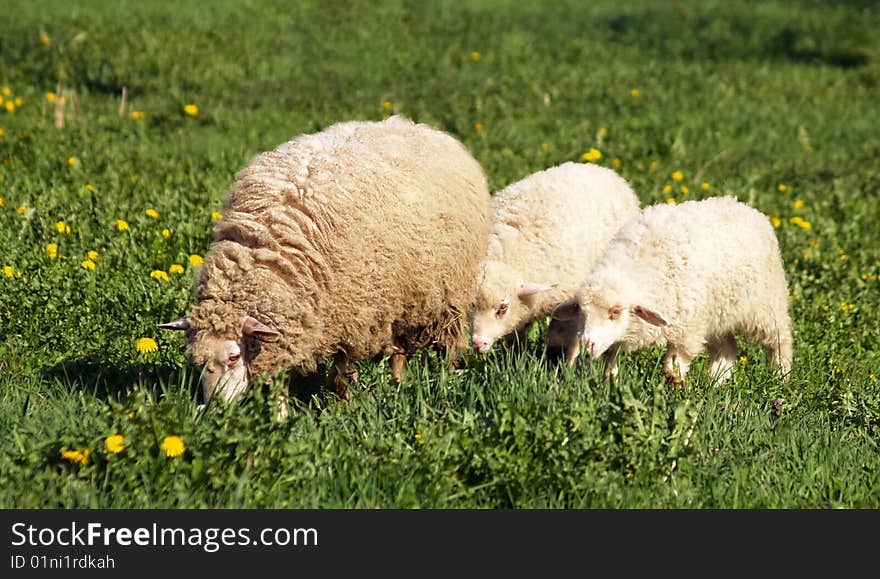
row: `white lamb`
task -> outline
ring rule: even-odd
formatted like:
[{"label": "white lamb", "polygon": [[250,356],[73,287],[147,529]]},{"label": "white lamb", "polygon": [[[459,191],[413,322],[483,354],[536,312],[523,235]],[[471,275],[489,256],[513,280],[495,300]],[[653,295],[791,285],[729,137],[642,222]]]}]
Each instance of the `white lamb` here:
[{"label": "white lamb", "polygon": [[[639,211],[639,200],[627,182],[614,171],[594,164],[568,162],[533,174],[510,185],[493,196],[492,205],[493,226],[486,257],[481,272],[475,307],[471,315],[471,337],[475,351],[486,353],[497,339],[506,336],[521,339],[528,325],[537,319],[548,316],[559,303],[571,297],[619,227]],[[571,350],[562,352],[571,357]]]},{"label": "white lamb", "polygon": [[606,354],[605,378],[616,376],[618,351],[632,351],[651,345],[668,345],[663,371],[672,383],[680,386],[693,359],[708,347],[710,376],[721,383],[731,376],[738,353],[733,331],[738,330],[761,344],[783,379],[789,380],[792,361],[792,325],[788,310],[789,291],[773,226],[765,215],[729,196],[671,205],[650,205],[620,230],[593,271],[585,278],[574,299],[557,306],[552,317],[563,321],[576,319],[580,341],[592,358]]}]

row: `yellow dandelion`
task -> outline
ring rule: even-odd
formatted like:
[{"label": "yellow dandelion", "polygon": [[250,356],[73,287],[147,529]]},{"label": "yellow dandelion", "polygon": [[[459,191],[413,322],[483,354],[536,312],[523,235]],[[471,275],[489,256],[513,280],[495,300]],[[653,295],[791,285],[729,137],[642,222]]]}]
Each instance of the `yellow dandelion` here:
[{"label": "yellow dandelion", "polygon": [[117,454],[123,451],[125,447],[124,440],[124,436],[120,434],[109,435],[105,440],[105,450],[109,453],[113,454]]},{"label": "yellow dandelion", "polygon": [[664,194],[668,194],[672,192],[672,186],[668,184],[667,184],[663,187],[662,191]]},{"label": "yellow dandelion", "polygon": [[16,106],[14,102],[15,101],[9,100],[5,102],[5,107],[8,112],[14,112],[16,107]]},{"label": "yellow dandelion", "polygon": [[612,160],[611,164],[614,169],[618,169],[621,167],[622,163],[620,159],[616,158]]},{"label": "yellow dandelion", "polygon": [[426,438],[424,434],[419,432],[420,433],[416,433],[414,437],[416,441],[420,444],[424,444]]},{"label": "yellow dandelion", "polygon": [[547,143],[541,143],[540,147],[542,151],[546,152],[549,148],[549,144]]},{"label": "yellow dandelion", "polygon": [[738,361],[744,364],[747,362],[747,357],[743,356],[740,356]]},{"label": "yellow dandelion", "polygon": [[785,192],[789,189],[787,185],[785,184],[779,184],[777,188],[779,192]]},{"label": "yellow dandelion", "polygon": [[0,105],[3,105],[4,101],[4,97],[2,96],[0,96]]},{"label": "yellow dandelion", "polygon": [[606,137],[608,133],[607,128],[605,127],[600,127],[597,133],[599,137]]},{"label": "yellow dandelion", "polygon": [[631,97],[636,98],[640,97],[640,93],[639,89],[635,89],[635,88],[630,91]]},{"label": "yellow dandelion", "polygon": [[223,218],[223,214],[221,212],[215,211],[211,214],[212,221],[213,220],[219,220]]},{"label": "yellow dandelion", "polygon": [[11,266],[4,266],[3,268],[3,272],[6,277],[10,278],[14,276],[14,268]]},{"label": "yellow dandelion", "polygon": [[41,44],[47,47],[51,45],[51,38],[47,35],[42,33],[39,39]]},{"label": "yellow dandelion", "polygon": [[17,214],[23,214],[27,211],[28,207],[29,206],[23,205],[21,206],[19,206],[16,210]]},{"label": "yellow dandelion", "polygon": [[1,126],[0,129],[0,137],[6,136],[5,135],[5,128],[4,130]]},{"label": "yellow dandelion", "polygon": [[480,53],[476,51],[472,51],[469,56],[472,61],[479,61],[481,57]]},{"label": "yellow dandelion", "polygon": [[129,231],[130,229],[128,222],[124,220],[120,219],[115,221],[115,225],[119,231]]},{"label": "yellow dandelion", "polygon": [[682,181],[683,179],[683,173],[680,171],[676,171],[671,174],[671,178],[675,181]]},{"label": "yellow dandelion", "polygon": [[16,97],[14,100],[14,102],[16,107],[21,107],[23,103],[23,99],[19,98],[21,97]]},{"label": "yellow dandelion", "polygon": [[195,104],[186,104],[183,109],[186,115],[196,117],[199,113],[199,107]]},{"label": "yellow dandelion", "polygon": [[46,250],[50,258],[57,258],[58,252],[58,243],[50,243],[46,245]]},{"label": "yellow dandelion", "polygon": [[12,93],[11,89],[7,86],[4,86],[2,89],[2,94],[7,97],[11,95]]},{"label": "yellow dandelion", "polygon": [[165,228],[166,229],[162,229],[161,234],[164,238],[169,239],[172,233],[173,232],[169,229]]},{"label": "yellow dandelion", "polygon": [[75,156],[70,156],[67,161],[69,165],[73,166],[77,164],[78,160]]},{"label": "yellow dandelion", "polygon": [[193,254],[189,256],[188,261],[190,266],[195,267],[201,265],[203,262],[203,257],[199,255],[195,254]]},{"label": "yellow dandelion", "polygon": [[1,208],[4,204],[4,202],[3,197],[0,197],[0,206]]},{"label": "yellow dandelion", "polygon": [[185,444],[182,438],[176,435],[170,435],[165,437],[160,447],[167,457],[176,457],[182,455],[185,450]]},{"label": "yellow dandelion", "polygon": [[82,262],[81,261],[81,265],[84,269],[93,271],[97,268],[95,262],[89,259],[87,259]]},{"label": "yellow dandelion", "polygon": [[154,209],[150,208],[145,211],[146,215],[150,217],[155,219],[159,217],[159,213]]},{"label": "yellow dandelion", "polygon": [[478,133],[482,133],[485,129],[485,125],[482,123],[477,122],[474,126],[474,130]]},{"label": "yellow dandelion", "polygon": [[797,199],[792,204],[795,209],[800,209],[804,207],[804,201],[801,199]]},{"label": "yellow dandelion", "polygon": [[91,183],[87,183],[85,186],[85,187],[88,191],[93,192],[96,190],[95,187]]},{"label": "yellow dandelion", "polygon": [[770,220],[774,228],[779,228],[781,224],[781,219],[777,217],[771,215]]},{"label": "yellow dandelion", "polygon": [[161,270],[153,270],[150,275],[150,277],[158,280],[162,280],[167,282],[171,280],[168,275],[165,271]]},{"label": "yellow dandelion", "polygon": [[146,354],[158,351],[158,346],[156,342],[153,338],[148,337],[144,337],[137,340],[135,347],[138,352],[142,354]]},{"label": "yellow dandelion", "polygon": [[91,451],[87,448],[79,450],[74,450],[68,449],[61,451],[61,457],[66,460],[84,465],[88,463],[89,458]]},{"label": "yellow dandelion", "polygon": [[386,110],[391,110],[393,107],[393,103],[390,101],[384,101],[382,104],[382,108]]},{"label": "yellow dandelion", "polygon": [[656,161],[652,161],[649,166],[649,167],[651,170],[655,170],[658,166],[658,162]]},{"label": "yellow dandelion", "polygon": [[680,191],[684,194],[686,195],[689,194],[689,188],[686,186],[681,186]]},{"label": "yellow dandelion", "polygon": [[138,177],[136,174],[132,174],[130,178],[130,179],[132,183],[136,183],[138,181]]},{"label": "yellow dandelion", "polygon": [[64,233],[67,226],[63,220],[62,221],[58,221],[55,225],[55,227],[58,232],[59,233],[63,234]]},{"label": "yellow dandelion", "polygon": [[704,191],[706,191],[710,190],[711,187],[709,183],[707,182],[703,182],[701,185],[701,189]]},{"label": "yellow dandelion", "polygon": [[808,230],[811,228],[811,223],[805,220],[798,216],[793,217],[789,220],[791,224],[795,225],[803,229]]},{"label": "yellow dandelion", "polygon": [[130,118],[134,119],[135,120],[140,120],[144,119],[145,115],[144,111],[134,110],[130,112]]},{"label": "yellow dandelion", "polygon": [[669,204],[676,204],[676,202],[675,198],[671,197],[670,197],[666,199],[666,203]]},{"label": "yellow dandelion", "polygon": [[590,150],[580,156],[584,161],[591,162],[599,161],[602,157],[602,152],[595,148],[591,148]]},{"label": "yellow dandelion", "polygon": [[184,267],[180,264],[175,264],[177,263],[173,264],[169,267],[169,272],[171,273],[182,274],[184,273]]},{"label": "yellow dandelion", "polygon": [[97,251],[91,250],[87,253],[89,259],[94,261],[95,260],[99,259],[99,254]]},{"label": "yellow dandelion", "polygon": [[57,98],[57,94],[54,92],[50,91],[45,93],[45,100],[49,102],[55,102]]}]

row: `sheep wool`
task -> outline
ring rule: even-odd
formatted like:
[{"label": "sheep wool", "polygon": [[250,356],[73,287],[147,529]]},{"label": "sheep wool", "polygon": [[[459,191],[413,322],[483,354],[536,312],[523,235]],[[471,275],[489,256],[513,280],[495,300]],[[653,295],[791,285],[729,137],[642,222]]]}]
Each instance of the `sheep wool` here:
[{"label": "sheep wool", "polygon": [[733,331],[739,330],[762,345],[779,374],[788,381],[792,362],[792,326],[788,309],[789,291],[778,244],[772,224],[765,215],[730,196],[674,204],[650,205],[620,230],[575,295],[575,299],[559,305],[553,315],[563,321],[576,318],[582,344],[592,358],[605,353],[607,377],[617,375],[617,352],[635,350],[651,345],[667,346],[663,372],[672,383],[680,386],[693,359],[708,347],[710,376],[720,383],[731,377],[737,357],[737,347]]},{"label": "sheep wool", "polygon": [[[481,273],[475,308],[471,315],[471,335],[473,347],[480,353],[488,351],[496,340],[505,336],[521,339],[529,324],[550,314],[558,303],[570,298],[620,226],[639,211],[639,199],[625,180],[614,171],[591,163],[569,162],[532,174],[496,193],[492,202],[493,227]],[[576,355],[577,340],[572,347],[564,348],[566,356]]]},{"label": "sheep wool", "polygon": [[406,355],[421,347],[452,350],[467,343],[467,314],[474,301],[478,268],[485,253],[490,225],[489,208],[491,198],[483,169],[462,144],[447,133],[398,115],[379,122],[353,121],[334,124],[322,132],[300,136],[254,158],[236,176],[197,281],[191,315],[161,327],[186,330],[188,354],[193,363],[202,366],[206,399],[219,392],[229,399],[248,389],[254,376],[279,372],[309,374],[332,358],[331,384],[342,398],[348,397],[347,383],[357,375],[349,364],[360,359],[391,355],[395,377],[401,378]]}]

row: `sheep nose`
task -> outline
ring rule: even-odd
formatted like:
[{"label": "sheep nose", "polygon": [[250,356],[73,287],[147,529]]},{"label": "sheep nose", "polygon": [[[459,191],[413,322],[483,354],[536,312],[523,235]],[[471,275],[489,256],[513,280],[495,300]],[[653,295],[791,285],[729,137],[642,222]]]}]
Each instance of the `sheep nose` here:
[{"label": "sheep nose", "polygon": [[488,340],[478,338],[473,339],[473,344],[476,351],[481,354],[487,352],[491,344]]}]

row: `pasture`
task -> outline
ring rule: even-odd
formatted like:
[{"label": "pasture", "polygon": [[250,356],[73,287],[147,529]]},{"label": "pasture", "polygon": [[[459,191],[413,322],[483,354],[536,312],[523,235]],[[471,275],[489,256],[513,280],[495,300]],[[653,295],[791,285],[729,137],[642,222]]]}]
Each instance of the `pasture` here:
[{"label": "pasture", "polygon": [[[784,1],[580,2],[447,1],[135,2],[38,0],[0,12],[0,463],[0,506],[7,508],[544,508],[779,509],[880,507],[880,124],[880,14],[873,2]],[[403,384],[392,381],[388,364],[359,363],[360,382],[347,405],[327,393],[300,397],[284,424],[273,421],[275,383],[232,404],[202,403],[197,371],[187,366],[182,335],[155,327],[189,312],[194,277],[235,174],[257,153],[344,119],[380,119],[395,112],[440,128],[459,138],[482,165],[493,190],[552,165],[575,159],[613,167],[630,182],[644,205],[732,194],[772,217],[790,285],[796,356],[790,384],[778,380],[760,348],[742,339],[734,378],[719,389],[707,380],[705,356],[697,359],[683,388],[665,385],[660,348],[621,356],[618,381],[603,384],[601,363],[582,373],[548,366],[541,349],[546,325],[534,328],[522,357],[498,347],[453,371],[428,353],[411,361]]]}]

